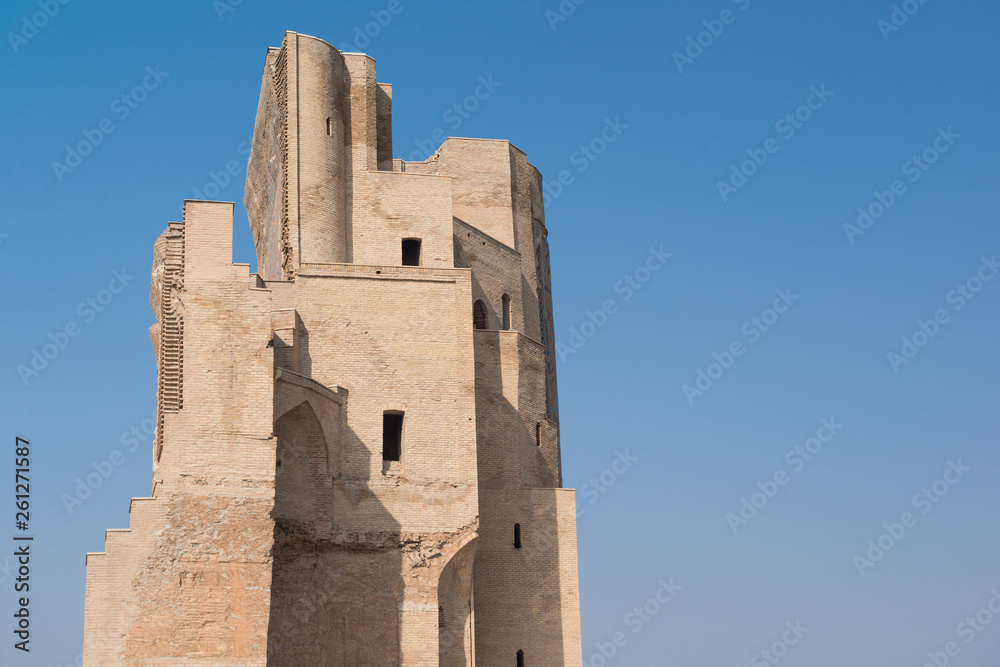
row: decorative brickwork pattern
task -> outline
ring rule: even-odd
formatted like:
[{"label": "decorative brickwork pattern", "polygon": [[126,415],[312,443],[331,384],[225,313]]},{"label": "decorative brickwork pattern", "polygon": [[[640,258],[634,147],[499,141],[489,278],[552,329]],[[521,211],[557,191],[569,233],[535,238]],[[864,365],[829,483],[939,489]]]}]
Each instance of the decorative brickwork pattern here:
[{"label": "decorative brickwork pattern", "polygon": [[163,428],[163,413],[180,411],[183,407],[183,317],[178,297],[183,288],[184,246],[183,225],[171,224],[154,245],[153,279],[151,283],[151,302],[158,321],[155,327],[154,343],[157,359],[157,427],[154,446],[155,460],[159,459]]}]

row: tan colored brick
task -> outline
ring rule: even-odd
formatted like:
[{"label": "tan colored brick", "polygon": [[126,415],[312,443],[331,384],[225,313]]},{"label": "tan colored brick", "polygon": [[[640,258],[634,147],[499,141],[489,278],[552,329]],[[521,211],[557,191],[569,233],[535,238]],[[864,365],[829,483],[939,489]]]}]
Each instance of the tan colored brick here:
[{"label": "tan colored brick", "polygon": [[[166,665],[513,665],[520,649],[532,667],[581,664],[574,492],[562,484],[549,270],[540,177],[521,151],[504,141],[450,139],[423,164],[392,159],[392,87],[376,82],[374,59],[339,52],[323,40],[288,32],[280,49],[268,50],[244,197],[258,254],[259,276],[232,262],[232,203],[187,201],[183,223],[172,223],[155,246],[150,299],[158,322],[150,330],[158,362],[157,421],[151,498],[133,500],[129,531],[108,531],[105,552],[88,555],[84,665]],[[382,460],[383,414],[404,413],[400,461]],[[421,239],[420,265],[402,266],[402,240]],[[487,330],[473,330],[472,309],[478,299],[487,307]],[[522,548],[514,547],[514,524],[521,526]]]}]

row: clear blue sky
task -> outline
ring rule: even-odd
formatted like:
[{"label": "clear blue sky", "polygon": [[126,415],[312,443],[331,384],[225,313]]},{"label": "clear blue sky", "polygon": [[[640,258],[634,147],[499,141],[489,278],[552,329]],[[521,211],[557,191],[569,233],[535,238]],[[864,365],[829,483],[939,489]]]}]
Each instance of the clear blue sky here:
[{"label": "clear blue sky", "polygon": [[[987,261],[1000,254],[996,2],[908,1],[913,14],[892,31],[892,2],[657,2],[588,0],[557,22],[558,1],[485,3],[400,1],[402,9],[363,49],[377,58],[380,80],[394,83],[395,154],[407,158],[440,133],[513,140],[551,183],[570,182],[548,207],[558,340],[570,350],[559,369],[565,483],[577,488],[585,663],[603,665],[598,646],[622,636],[608,665],[774,665],[760,651],[774,649],[783,665],[919,667],[954,640],[961,667],[991,667],[1000,653],[1000,617],[978,631],[960,625],[1000,591],[1000,454],[998,450],[1000,281]],[[26,435],[34,442],[34,641],[29,660],[12,653],[10,578],[0,585],[0,663],[47,666],[71,664],[82,647],[84,552],[103,550],[104,528],[128,526],[128,499],[150,491],[150,444],[119,440],[153,414],[155,384],[147,288],[154,239],[196,192],[237,202],[236,261],[256,263],[241,201],[246,141],[252,130],[265,51],[291,29],[346,45],[389,0],[332,3],[244,1],[221,14],[211,0],[141,3],[71,0],[35,31],[25,25],[40,8],[36,1],[7,0],[0,10],[2,89],[0,267],[4,337],[0,358],[3,438]],[[69,515],[62,498],[117,449],[123,454],[110,477]],[[23,380],[17,370],[71,322],[80,330],[39,375]],[[877,563],[856,562],[906,512],[909,526]],[[501,85],[466,118],[445,113],[491,76]],[[101,142],[70,171],[53,167],[86,132]],[[99,311],[87,305],[121,271],[135,277]],[[644,620],[634,613],[671,580],[682,589]],[[13,516],[10,449],[0,460],[0,495]],[[818,434],[828,441],[809,461],[794,452]],[[208,186],[231,160],[239,173],[217,191]],[[659,247],[673,255],[654,273],[642,268]],[[737,522],[743,498],[763,506],[744,524]],[[611,313],[601,327],[583,324],[611,299]],[[888,206],[855,232],[858,210]],[[120,99],[146,80],[142,101]]]}]

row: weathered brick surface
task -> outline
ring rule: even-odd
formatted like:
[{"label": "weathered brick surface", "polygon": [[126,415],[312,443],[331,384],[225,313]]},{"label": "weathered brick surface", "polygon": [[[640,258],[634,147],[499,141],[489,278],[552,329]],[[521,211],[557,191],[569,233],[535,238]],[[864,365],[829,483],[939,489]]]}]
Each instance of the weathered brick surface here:
[{"label": "weathered brick surface", "polygon": [[[281,48],[267,51],[245,199],[258,254],[259,276],[232,262],[232,204],[186,201],[184,223],[172,223],[156,245],[150,298],[158,322],[150,330],[159,368],[152,497],[133,500],[130,530],[108,532],[105,553],[88,555],[85,665],[513,665],[521,649],[529,666],[581,663],[574,493],[561,487],[560,451],[548,265],[540,177],[521,151],[504,141],[451,139],[424,164],[392,160],[392,86],[377,83],[371,57],[340,53],[319,39],[287,32]],[[383,460],[383,419],[385,413],[403,414],[400,460]],[[402,267],[402,240],[421,240],[420,264]],[[480,299],[487,307],[487,330],[474,331],[471,307]],[[524,544],[514,548],[513,525],[520,524]]]}]

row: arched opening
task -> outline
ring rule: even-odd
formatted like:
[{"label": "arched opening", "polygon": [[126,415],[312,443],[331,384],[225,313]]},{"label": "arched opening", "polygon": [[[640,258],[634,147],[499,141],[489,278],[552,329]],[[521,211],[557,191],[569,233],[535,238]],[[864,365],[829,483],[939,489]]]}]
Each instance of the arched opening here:
[{"label": "arched opening", "polygon": [[510,330],[511,326],[510,317],[510,296],[507,294],[503,294],[502,299],[502,326],[503,330]]},{"label": "arched opening", "polygon": [[518,650],[517,655],[517,667],[524,667],[525,663],[524,656],[524,650]]},{"label": "arched opening", "polygon": [[476,549],[476,540],[473,539],[459,550],[449,561],[442,571],[438,584],[438,616],[440,664],[450,667],[471,667],[476,664],[474,653],[474,636],[475,632],[472,576]]},{"label": "arched opening", "polygon": [[[329,527],[333,524],[333,482],[341,441],[337,439],[346,414],[325,402],[322,395],[283,413],[286,405],[293,405],[301,389],[286,378],[280,379],[281,393],[276,395],[277,413],[283,415],[274,423],[278,461],[274,494],[274,540],[270,572],[253,579],[254,585],[269,586],[270,610],[264,609],[267,635],[267,664],[290,665],[368,664],[373,665],[398,664],[401,622],[397,599],[402,599],[405,583],[401,575],[403,554],[399,549],[359,553],[350,548],[335,548]],[[389,540],[399,540],[400,526],[380,503],[371,503],[365,510],[366,516]],[[363,465],[379,452],[368,452],[366,447],[358,459]],[[247,606],[246,598],[233,599],[236,611]],[[322,434],[329,435],[329,464]],[[312,465],[314,452],[323,465]],[[263,539],[265,535],[254,533],[253,539]],[[376,433],[371,446],[378,447]]]},{"label": "arched opening", "polygon": [[522,548],[521,527],[519,523],[516,523],[514,527],[514,544],[515,548],[520,549]]},{"label": "arched opening", "polygon": [[274,515],[275,520],[307,523],[316,520],[322,510],[319,498],[323,480],[327,473],[327,450],[322,428],[314,411],[308,403],[303,403],[284,415],[275,423],[274,432],[277,439],[276,456]]},{"label": "arched opening", "polygon": [[482,300],[478,300],[474,303],[473,310],[473,319],[474,329],[483,330],[487,329],[487,313],[485,305]]}]

